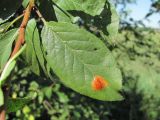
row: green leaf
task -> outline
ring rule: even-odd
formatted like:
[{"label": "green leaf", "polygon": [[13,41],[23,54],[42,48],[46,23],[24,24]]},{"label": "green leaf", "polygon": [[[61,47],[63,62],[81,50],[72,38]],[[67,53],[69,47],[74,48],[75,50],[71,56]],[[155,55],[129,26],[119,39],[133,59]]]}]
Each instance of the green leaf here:
[{"label": "green leaf", "polygon": [[116,40],[114,39],[118,36],[116,36],[118,32],[119,26],[119,17],[116,11],[116,7],[115,9],[114,5],[112,5],[112,4],[108,2],[108,10],[107,14],[108,12],[107,17],[110,13],[110,21],[106,27],[106,31],[108,32],[108,38],[111,40]]},{"label": "green leaf", "polygon": [[[49,76],[46,69],[47,69],[45,64],[46,60],[45,62],[45,57],[43,52],[41,42],[39,37],[39,33],[37,27],[36,28],[36,23],[35,19],[31,19],[28,23],[26,30],[26,38],[27,48],[25,52],[25,58],[27,62],[30,66],[31,70],[36,74],[39,75],[40,73],[40,67],[41,66],[42,69],[46,76]],[[40,65],[39,67],[39,63]]]},{"label": "green leaf", "polygon": [[57,92],[58,98],[59,96],[59,101],[62,103],[67,103],[69,100],[68,96],[64,93],[62,92]]},{"label": "green leaf", "polygon": [[4,24],[0,25],[0,33],[3,33],[7,27],[10,23],[11,22],[5,22],[7,23],[2,23]]},{"label": "green leaf", "polygon": [[[42,48],[41,42],[39,37],[39,33],[37,27],[36,28],[36,23],[35,19],[31,19],[28,23],[26,30],[26,35],[25,33],[27,46],[25,53],[24,52],[24,57],[31,69],[35,74],[40,75],[40,69],[41,67],[43,71],[46,76],[49,77],[53,80],[49,72],[51,71],[46,71],[51,68],[46,64],[45,56],[43,52],[44,52]],[[40,67],[39,65],[40,63]]]},{"label": "green leaf", "polygon": [[43,91],[45,95],[48,99],[51,99],[52,93],[52,87],[45,87],[43,90]]},{"label": "green leaf", "polygon": [[15,59],[23,52],[26,47],[26,45],[24,45],[14,56],[10,59],[9,60],[6,64],[1,74],[0,79],[0,87],[4,84],[10,74],[14,68],[16,63],[16,60]]},{"label": "green leaf", "polygon": [[22,53],[26,46],[24,45],[14,56],[10,59],[9,60],[5,66],[1,74],[0,79],[0,100],[1,98],[0,106],[4,104],[4,100],[3,93],[1,87],[5,82],[13,69],[14,69],[16,63],[15,59]]},{"label": "green leaf", "polygon": [[104,9],[100,15],[95,17],[94,19],[94,23],[93,24],[100,30],[102,30],[105,35],[106,38],[113,41],[114,40],[115,40],[117,36],[116,36],[118,32],[119,24],[119,18],[117,12],[116,13],[116,9],[110,2],[106,2],[108,3],[106,4]]},{"label": "green leaf", "polygon": [[98,15],[101,13],[104,7],[106,0],[62,0],[64,1],[60,0],[51,0],[54,2],[60,7],[65,10],[73,10],[82,11],[93,16]]},{"label": "green leaf", "polygon": [[4,97],[2,89],[0,87],[0,105],[1,107],[4,103]]},{"label": "green leaf", "polygon": [[58,21],[65,22],[76,23],[79,19],[79,17],[77,16],[75,17],[73,16],[67,11],[57,7],[58,6],[53,5],[54,7],[55,13]]},{"label": "green leaf", "polygon": [[22,0],[1,0],[0,7],[0,16],[3,20],[8,18],[9,17],[15,12],[16,12],[16,11],[20,6],[22,2]]},{"label": "green leaf", "polygon": [[14,69],[16,62],[15,60],[12,61],[7,63],[0,77],[0,86],[4,84],[5,81],[10,74],[13,69]]},{"label": "green leaf", "polygon": [[29,0],[23,0],[22,5],[25,9],[29,3]]},{"label": "green leaf", "polygon": [[36,26],[36,22],[34,19],[31,21],[31,25],[34,29],[35,27],[34,34],[36,36],[32,42],[36,56],[40,65],[43,70],[43,72],[47,75],[45,64],[45,60],[44,55],[42,48],[41,42],[39,36],[38,30]]},{"label": "green leaf", "polygon": [[1,45],[0,54],[0,68],[2,69],[6,63],[10,55],[12,47],[12,44],[18,34],[18,33],[17,29],[12,29],[14,30],[11,30],[7,32],[4,34],[0,35],[0,47]]},{"label": "green leaf", "polygon": [[74,16],[70,15],[66,10],[61,11],[63,10],[60,9],[56,7],[58,6],[54,6],[54,8],[57,20],[59,21],[66,22],[72,22],[72,17]]},{"label": "green leaf", "polygon": [[7,113],[13,112],[17,112],[16,111],[21,109],[22,108],[32,100],[29,98],[20,98],[12,99],[14,98],[9,98],[6,105],[7,105]]},{"label": "green leaf", "polygon": [[5,22],[4,20],[0,18],[0,24],[1,24]]},{"label": "green leaf", "polygon": [[[100,33],[104,39],[108,40],[108,42],[115,42],[116,38],[117,40],[117,36],[119,25],[119,18],[117,13],[116,10],[115,6],[113,5],[108,1],[105,5],[103,10],[99,15],[95,16],[91,16],[85,13],[81,12],[71,12],[72,14],[77,15],[84,21],[84,26],[86,26],[92,29],[90,29],[90,30],[96,33],[99,32],[100,32]],[[57,13],[57,10],[59,8],[55,9],[55,10],[57,17],[58,21],[70,22],[67,17],[63,12],[59,10]],[[74,22],[75,20],[73,20],[79,18],[77,17],[73,17],[72,15],[71,19],[72,23],[75,23],[78,21],[77,19],[76,22]]]},{"label": "green leaf", "polygon": [[[35,49],[34,41],[39,41],[40,39],[39,40],[39,35],[38,30],[36,26],[36,22],[35,19],[33,19],[29,21],[26,28],[25,37],[27,46],[24,55],[25,53],[25,59],[33,72],[38,75],[40,74],[40,70],[38,61],[36,56]],[[40,57],[42,56],[41,54]]]},{"label": "green leaf", "polygon": [[[46,55],[46,59],[48,63],[56,74],[65,85],[80,93],[93,98],[101,100],[108,101],[121,100],[122,98],[120,94],[118,92],[122,87],[122,77],[119,69],[117,68],[116,63],[110,52],[103,43],[103,42],[93,35],[83,29],[81,29],[77,26],[69,23],[63,23],[49,22],[44,27],[42,31],[42,41]],[[97,74],[103,77],[109,82],[109,86],[99,91],[94,91],[91,84]]]}]

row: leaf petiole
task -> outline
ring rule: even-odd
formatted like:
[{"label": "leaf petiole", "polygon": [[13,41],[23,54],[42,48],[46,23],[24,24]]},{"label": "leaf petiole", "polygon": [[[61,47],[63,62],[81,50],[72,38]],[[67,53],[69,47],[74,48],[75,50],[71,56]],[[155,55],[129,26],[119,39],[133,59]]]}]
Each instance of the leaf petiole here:
[{"label": "leaf petiole", "polygon": [[15,22],[16,22],[24,16],[24,14],[21,14],[21,15],[14,19],[4,30],[5,33]]}]

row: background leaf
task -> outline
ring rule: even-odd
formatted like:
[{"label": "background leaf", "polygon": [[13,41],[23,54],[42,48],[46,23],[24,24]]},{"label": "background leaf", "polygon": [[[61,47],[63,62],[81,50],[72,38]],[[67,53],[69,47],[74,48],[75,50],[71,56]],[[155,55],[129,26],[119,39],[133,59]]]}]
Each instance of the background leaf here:
[{"label": "background leaf", "polygon": [[7,63],[4,69],[3,70],[3,71],[0,77],[0,86],[2,86],[4,84],[8,77],[11,73],[15,66],[16,62],[15,60],[12,61]]},{"label": "background leaf", "polygon": [[82,11],[93,16],[98,15],[101,13],[105,4],[106,0],[84,0],[86,1],[82,0],[62,0],[64,1],[58,0],[51,0],[54,2],[60,7],[64,9],[65,10],[75,10]]},{"label": "background leaf", "polygon": [[66,11],[67,10],[59,9],[57,6],[53,5],[55,11],[56,17],[58,21],[67,22],[72,22],[73,16]]},{"label": "background leaf", "polygon": [[6,105],[7,105],[7,113],[14,112],[21,109],[23,107],[31,101],[31,99],[27,98],[9,98]]},{"label": "background leaf", "polygon": [[[114,41],[116,41],[114,40],[118,37],[115,35],[117,35],[119,27],[119,17],[116,11],[116,8],[110,3],[108,1],[106,7],[108,7],[104,9],[104,13],[105,12],[103,16],[107,16],[105,20],[105,18],[103,18],[103,21],[107,20],[107,22],[105,26],[105,29],[102,29],[105,34],[106,34],[108,39]],[[103,24],[104,23],[106,22],[102,22],[102,26]]]},{"label": "background leaf", "polygon": [[0,89],[0,105],[1,107],[4,103],[4,97],[3,92],[1,86]]},{"label": "background leaf", "polygon": [[[91,97],[96,99],[103,100],[113,101],[114,100],[120,100],[123,98],[119,95],[118,90],[120,90],[122,86],[121,79],[121,74],[119,70],[116,66],[116,63],[110,52],[106,47],[98,38],[86,31],[77,27],[78,26],[68,23],[60,23],[50,22],[43,28],[42,35],[42,42],[47,55],[46,54],[48,64],[50,65],[53,70],[60,78],[64,84],[76,91],[80,93]],[[110,84],[108,87],[100,91],[94,91],[92,87],[91,86],[92,81],[96,75],[100,75],[104,77]]]},{"label": "background leaf", "polygon": [[6,63],[10,55],[13,41],[14,41],[17,36],[18,32],[17,29],[12,29],[14,30],[11,30],[5,33],[0,35],[0,43],[1,47],[0,52],[0,68],[2,69]]},{"label": "background leaf", "polygon": [[94,31],[100,32],[100,33],[102,36],[103,37],[108,41],[106,42],[111,42],[116,40],[119,27],[119,18],[114,5],[108,1],[105,5],[103,10],[99,15],[92,17],[94,16],[90,16],[84,13],[76,13],[79,14],[82,19],[83,21],[84,19],[84,24],[89,27],[92,28],[91,31],[96,32]]},{"label": "background leaf", "polygon": [[3,33],[7,27],[10,23],[11,22],[7,22],[0,25],[0,33]]},{"label": "background leaf", "polygon": [[[40,40],[38,31],[36,26],[36,22],[35,19],[33,19],[29,21],[26,28],[25,37],[27,46],[25,51],[24,54],[25,54],[24,58],[27,62],[31,69],[35,74],[40,75],[40,71],[39,64],[36,54],[35,49],[34,41],[38,41]],[[42,56],[41,54],[40,56]]]},{"label": "background leaf", "polygon": [[26,47],[26,45],[22,46],[22,47],[14,56],[9,59],[4,68],[1,74],[0,79],[0,86],[2,86],[6,81],[9,76],[14,68],[16,63],[16,60],[15,59],[23,52]]}]

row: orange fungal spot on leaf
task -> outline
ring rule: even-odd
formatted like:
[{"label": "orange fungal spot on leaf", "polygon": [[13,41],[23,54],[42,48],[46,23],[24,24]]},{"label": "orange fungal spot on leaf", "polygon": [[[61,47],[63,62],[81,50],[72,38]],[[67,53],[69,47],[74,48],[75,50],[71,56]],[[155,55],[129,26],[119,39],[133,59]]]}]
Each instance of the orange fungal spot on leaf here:
[{"label": "orange fungal spot on leaf", "polygon": [[107,80],[106,80],[101,76],[97,76],[99,75],[95,76],[92,82],[92,88],[95,90],[101,90],[108,86],[109,84]]}]

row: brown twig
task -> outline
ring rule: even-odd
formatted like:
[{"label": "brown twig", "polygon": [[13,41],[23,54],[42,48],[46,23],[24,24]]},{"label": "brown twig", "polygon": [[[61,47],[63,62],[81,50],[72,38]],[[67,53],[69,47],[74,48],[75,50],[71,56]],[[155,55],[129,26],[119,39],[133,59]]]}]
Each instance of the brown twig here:
[{"label": "brown twig", "polygon": [[[26,9],[24,13],[24,16],[21,24],[19,30],[18,38],[15,44],[15,46],[12,53],[10,57],[11,58],[16,54],[24,43],[25,41],[25,29],[27,25],[31,12],[31,11],[34,6],[34,0],[30,0],[29,4]],[[0,120],[5,120],[6,116],[6,104],[8,99],[9,93],[9,85],[5,85],[7,86],[3,86],[2,91],[3,89],[4,97],[4,102],[5,102],[3,106],[0,107]]]},{"label": "brown twig", "polygon": [[3,106],[1,107],[0,108],[0,120],[5,120],[6,114],[6,103],[7,105],[6,100],[8,99],[9,93],[9,85],[7,86],[8,85],[4,86],[3,85],[2,91],[3,89],[4,97],[4,102],[5,102]]},{"label": "brown twig", "polygon": [[31,11],[34,6],[34,2],[33,1],[35,0],[30,0],[30,2],[28,6],[24,12],[24,17],[20,26],[19,31],[19,35],[17,40],[13,51],[11,55],[12,58],[19,50],[22,44],[24,44],[25,40],[24,36],[25,38],[25,29],[27,25],[30,15]]},{"label": "brown twig", "polygon": [[40,19],[41,19],[44,24],[46,23],[46,20],[45,20],[40,12],[36,6],[34,6],[33,10],[34,10]]}]

